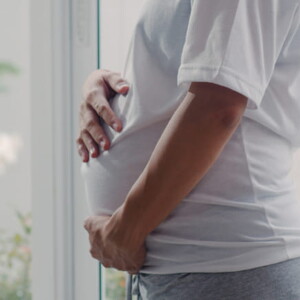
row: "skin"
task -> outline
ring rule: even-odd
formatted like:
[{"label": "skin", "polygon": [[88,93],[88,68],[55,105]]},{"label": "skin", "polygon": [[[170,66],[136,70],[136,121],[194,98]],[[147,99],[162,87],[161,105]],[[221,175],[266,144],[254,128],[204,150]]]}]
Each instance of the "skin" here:
[{"label": "skin", "polygon": [[[145,242],[147,235],[161,223],[206,174],[218,158],[227,143],[239,125],[247,104],[247,98],[232,90],[215,84],[202,82],[193,82],[188,93],[170,120],[156,146],[145,168],[130,190],[124,202],[112,216],[89,216],[83,224],[89,235],[91,247],[90,252],[92,256],[102,262],[105,267],[111,267],[131,273],[137,273],[143,265],[146,253]],[[178,174],[185,174],[185,176],[178,176]]]},{"label": "skin", "polygon": [[76,141],[79,155],[81,156],[83,162],[88,162],[90,156],[94,158],[99,156],[102,152],[99,150],[105,151],[110,148],[110,142],[106,134],[101,125],[104,122],[113,128],[116,132],[120,132],[122,129],[122,124],[120,120],[110,107],[109,100],[118,93],[126,94],[129,89],[128,82],[118,73],[104,69],[94,71],[90,74],[83,85],[82,94],[83,100],[80,107],[80,131]]}]

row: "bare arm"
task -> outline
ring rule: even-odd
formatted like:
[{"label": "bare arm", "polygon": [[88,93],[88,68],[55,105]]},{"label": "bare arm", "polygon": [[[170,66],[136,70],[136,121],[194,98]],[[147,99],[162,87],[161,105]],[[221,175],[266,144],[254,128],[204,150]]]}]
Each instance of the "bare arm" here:
[{"label": "bare arm", "polygon": [[238,126],[247,103],[246,97],[230,89],[210,83],[193,83],[187,96],[172,117],[155,148],[149,161],[142,173],[129,192],[124,203],[111,219],[111,223],[119,224],[124,239],[140,245],[151,231],[158,226],[205,175],[217,159],[228,141]]},{"label": "bare arm", "polygon": [[224,87],[209,83],[193,83],[189,92],[169,122],[157,144],[145,168],[129,192],[124,203],[113,215],[104,222],[97,217],[92,217],[85,221],[85,227],[92,235],[98,236],[91,250],[92,255],[100,260],[104,265],[132,272],[138,271],[143,264],[144,256],[144,242],[147,235],[160,224],[203,177],[218,158],[224,147],[238,126],[247,103],[247,98],[240,94]]},{"label": "bare arm", "polygon": [[108,101],[118,93],[126,94],[129,90],[129,86],[126,80],[122,78],[120,73],[119,73],[104,69],[93,71],[87,78],[82,89],[82,96],[83,100],[80,107],[80,130],[79,135],[76,141],[78,148],[78,152],[84,162],[88,162],[90,156],[95,158],[99,156],[102,151],[110,149],[110,142],[102,125],[104,123],[112,127],[115,131],[120,132],[122,129],[122,125],[121,121],[111,108]]}]

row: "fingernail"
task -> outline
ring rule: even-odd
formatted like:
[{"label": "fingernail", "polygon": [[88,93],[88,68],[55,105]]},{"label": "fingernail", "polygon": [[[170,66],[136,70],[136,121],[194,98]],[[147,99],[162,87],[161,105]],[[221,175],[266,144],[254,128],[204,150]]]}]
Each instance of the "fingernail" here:
[{"label": "fingernail", "polygon": [[123,83],[119,83],[117,86],[118,89],[121,89],[125,87],[128,87],[128,83],[127,85],[124,81]]},{"label": "fingernail", "polygon": [[103,141],[100,142],[100,146],[103,152],[104,150],[105,152],[104,146],[105,148],[105,142]]},{"label": "fingernail", "polygon": [[90,151],[90,153],[91,155],[95,153],[96,149],[95,148],[91,148]]},{"label": "fingernail", "polygon": [[117,131],[118,131],[118,126],[116,122],[113,122],[112,125],[113,129]]},{"label": "fingernail", "polygon": [[81,152],[80,156],[81,156],[83,162],[87,162],[88,160],[88,156]]}]

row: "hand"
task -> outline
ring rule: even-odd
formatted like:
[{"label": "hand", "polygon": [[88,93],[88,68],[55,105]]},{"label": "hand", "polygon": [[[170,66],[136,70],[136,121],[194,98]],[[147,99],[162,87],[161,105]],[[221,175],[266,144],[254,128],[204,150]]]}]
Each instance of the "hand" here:
[{"label": "hand", "polygon": [[80,107],[80,132],[76,141],[78,148],[78,152],[84,162],[89,162],[89,152],[92,157],[98,157],[100,154],[99,144],[103,150],[108,150],[110,146],[110,142],[101,125],[103,121],[119,133],[122,129],[122,124],[120,119],[115,114],[107,101],[118,93],[127,94],[129,87],[129,85],[125,79],[121,78],[120,73],[115,72],[103,69],[99,69],[91,73],[86,80],[83,86],[83,101]]},{"label": "hand", "polygon": [[90,244],[91,245],[90,252],[92,257],[100,261],[104,267],[111,267],[122,271],[126,271],[132,274],[136,274],[140,269],[144,262],[146,253],[144,245],[135,245],[123,237],[125,236],[113,223],[110,216],[89,216],[84,223],[84,228],[88,231]]}]

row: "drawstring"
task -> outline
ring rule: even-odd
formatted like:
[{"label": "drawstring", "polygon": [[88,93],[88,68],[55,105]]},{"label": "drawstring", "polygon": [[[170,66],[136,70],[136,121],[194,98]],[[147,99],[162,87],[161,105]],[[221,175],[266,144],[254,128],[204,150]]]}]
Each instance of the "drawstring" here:
[{"label": "drawstring", "polygon": [[139,273],[132,275],[128,274],[127,277],[126,294],[126,300],[132,300],[132,296],[135,295],[137,295],[137,299],[140,300],[139,283]]},{"label": "drawstring", "polygon": [[132,277],[134,277],[130,274],[128,274],[127,277],[126,293],[126,300],[132,300]]}]

